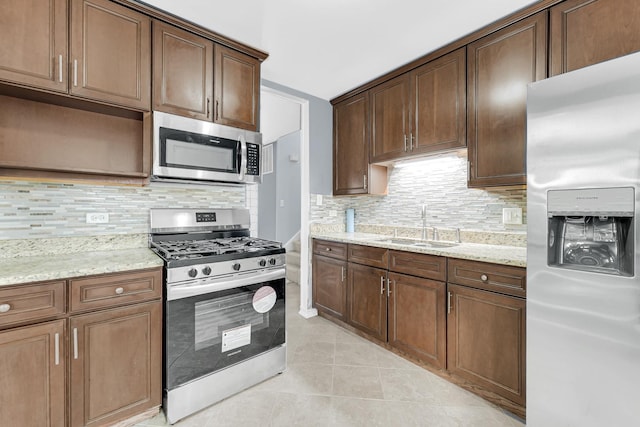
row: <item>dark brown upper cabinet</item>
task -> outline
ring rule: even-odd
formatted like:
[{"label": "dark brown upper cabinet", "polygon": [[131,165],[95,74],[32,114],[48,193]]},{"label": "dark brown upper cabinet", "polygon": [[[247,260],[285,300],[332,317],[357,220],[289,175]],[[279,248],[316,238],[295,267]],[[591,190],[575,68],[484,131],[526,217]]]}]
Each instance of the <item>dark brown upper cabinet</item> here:
[{"label": "dark brown upper cabinet", "polygon": [[546,78],[547,62],[547,10],[536,14],[480,39],[468,45],[468,76],[467,121],[469,157],[469,187],[482,187],[526,184],[526,89],[528,83]]},{"label": "dark brown upper cabinet", "polygon": [[260,61],[257,59],[232,49],[215,44],[214,73],[214,96],[215,100],[214,113],[214,122],[239,128],[255,131],[259,131],[260,81]]},{"label": "dark brown upper cabinet", "polygon": [[61,92],[67,92],[67,48],[68,42],[67,33],[67,0],[45,0],[24,2],[24,0],[3,0],[0,4],[0,25],[2,32],[0,39],[0,80]]},{"label": "dark brown upper cabinet", "polygon": [[408,154],[409,150],[410,127],[408,121],[410,115],[409,111],[411,79],[405,74],[383,83],[369,91],[371,116],[371,130],[370,159],[372,163],[388,161],[404,157]]},{"label": "dark brown upper cabinet", "polygon": [[551,39],[550,66],[550,75],[557,75],[635,52],[640,50],[640,8],[637,0],[567,0],[551,8],[550,17],[550,35]]},{"label": "dark brown upper cabinet", "polygon": [[158,21],[153,21],[153,109],[203,120],[212,120],[213,85],[213,54],[214,46],[213,42],[197,35]]},{"label": "dark brown upper cabinet", "polygon": [[70,91],[73,95],[146,111],[150,110],[151,76],[151,21],[149,17],[127,8],[106,0],[71,0],[71,40],[70,44],[71,78]]},{"label": "dark brown upper cabinet", "polygon": [[386,162],[427,153],[466,146],[465,128],[466,102],[466,76],[465,49],[461,48],[405,74],[384,83],[370,90],[372,131],[371,144],[371,162]]},{"label": "dark brown upper cabinet", "polygon": [[410,138],[410,147],[412,155],[457,148],[466,146],[466,48],[461,48],[442,57],[427,63],[411,73],[412,81],[412,102],[411,106],[412,116]]},{"label": "dark brown upper cabinet", "polygon": [[344,101],[334,106],[333,171],[333,195],[384,194],[386,190],[386,167],[369,165],[369,100],[368,93],[365,92]]}]

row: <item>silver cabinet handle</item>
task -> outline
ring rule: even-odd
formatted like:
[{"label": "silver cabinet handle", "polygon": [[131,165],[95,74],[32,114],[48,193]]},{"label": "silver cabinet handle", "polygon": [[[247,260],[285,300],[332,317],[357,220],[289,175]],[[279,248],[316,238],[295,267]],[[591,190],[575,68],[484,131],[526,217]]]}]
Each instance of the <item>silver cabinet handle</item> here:
[{"label": "silver cabinet handle", "polygon": [[206,102],[206,117],[209,118],[210,114],[210,98],[207,97]]},{"label": "silver cabinet handle", "polygon": [[414,139],[415,139],[412,133],[410,135],[410,151],[413,151],[414,147]]},{"label": "silver cabinet handle", "polygon": [[8,304],[1,304],[0,307],[0,313],[4,313],[8,312],[11,308],[12,307]]},{"label": "silver cabinet handle", "polygon": [[343,265],[341,268],[341,278],[343,283],[345,280],[346,275],[345,272],[346,274],[345,268]]},{"label": "silver cabinet handle", "polygon": [[480,279],[484,282],[486,282],[488,280],[488,276],[486,274],[482,274],[480,277]]},{"label": "silver cabinet handle", "polygon": [[119,287],[115,289],[115,293],[118,295],[120,295],[124,292],[124,288],[120,287]]},{"label": "silver cabinet handle", "polygon": [[367,175],[363,175],[363,184],[364,190],[367,190]]},{"label": "silver cabinet handle", "polygon": [[380,291],[381,295],[384,294],[384,282],[385,280],[383,276],[381,276],[380,279],[381,279],[380,282]]},{"label": "silver cabinet handle", "polygon": [[404,150],[405,152],[408,151],[407,146],[407,138],[406,134],[403,135],[404,143]]},{"label": "silver cabinet handle", "polygon": [[74,345],[73,351],[74,359],[78,359],[78,333],[77,328],[74,328],[73,331],[73,347]]},{"label": "silver cabinet handle", "polygon": [[451,292],[447,292],[447,313],[450,314],[451,312],[452,305],[451,304],[452,293]]},{"label": "silver cabinet handle", "polygon": [[328,247],[325,249],[327,252],[330,252],[332,249]]},{"label": "silver cabinet handle", "polygon": [[73,63],[73,82],[74,86],[77,86],[78,74],[78,62],[76,58]]},{"label": "silver cabinet handle", "polygon": [[59,82],[62,83],[63,81],[63,56],[60,54],[58,57],[58,66]]},{"label": "silver cabinet handle", "polygon": [[59,365],[60,360],[59,353],[59,333],[55,333],[54,340],[55,355],[54,357],[55,361],[55,365]]},{"label": "silver cabinet handle", "polygon": [[[391,294],[391,289],[390,291],[391,286],[391,282],[389,278],[387,278],[387,296],[388,298]],[[395,287],[395,280],[394,282],[393,281]]]}]

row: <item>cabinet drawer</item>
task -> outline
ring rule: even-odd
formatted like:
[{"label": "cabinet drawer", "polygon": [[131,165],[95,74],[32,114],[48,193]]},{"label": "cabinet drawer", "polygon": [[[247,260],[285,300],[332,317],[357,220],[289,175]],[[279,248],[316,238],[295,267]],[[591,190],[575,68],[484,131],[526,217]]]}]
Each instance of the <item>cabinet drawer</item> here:
[{"label": "cabinet drawer", "polygon": [[395,251],[391,250],[389,254],[389,270],[395,272],[402,273],[425,278],[442,281],[446,281],[446,258],[438,256],[400,251]]},{"label": "cabinet drawer", "polygon": [[366,246],[349,244],[348,247],[348,261],[354,263],[362,264],[386,269],[388,266],[388,250],[384,248]]},{"label": "cabinet drawer", "polygon": [[321,240],[313,239],[313,253],[329,257],[340,259],[347,259],[347,244],[343,243]]},{"label": "cabinet drawer", "polygon": [[65,281],[57,281],[48,283],[29,285],[21,285],[9,288],[0,288],[0,328],[5,326],[45,319],[52,318],[65,313]]},{"label": "cabinet drawer", "polygon": [[449,259],[448,266],[448,282],[498,292],[509,295],[521,297],[526,297],[526,269],[519,267],[509,266],[473,261],[453,259]]},{"label": "cabinet drawer", "polygon": [[70,280],[70,311],[74,312],[118,306],[125,304],[161,298],[162,294],[162,269],[155,269],[80,278]]}]

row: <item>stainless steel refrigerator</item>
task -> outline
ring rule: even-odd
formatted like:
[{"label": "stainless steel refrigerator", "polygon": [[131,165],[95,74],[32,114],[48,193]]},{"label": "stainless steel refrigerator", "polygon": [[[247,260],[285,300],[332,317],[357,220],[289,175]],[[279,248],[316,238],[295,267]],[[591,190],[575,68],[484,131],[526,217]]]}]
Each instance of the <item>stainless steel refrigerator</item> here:
[{"label": "stainless steel refrigerator", "polygon": [[527,205],[528,213],[527,298],[527,427],[573,426],[578,427],[640,426],[640,278],[638,224],[640,204],[640,53],[638,53],[530,84],[527,101]]}]

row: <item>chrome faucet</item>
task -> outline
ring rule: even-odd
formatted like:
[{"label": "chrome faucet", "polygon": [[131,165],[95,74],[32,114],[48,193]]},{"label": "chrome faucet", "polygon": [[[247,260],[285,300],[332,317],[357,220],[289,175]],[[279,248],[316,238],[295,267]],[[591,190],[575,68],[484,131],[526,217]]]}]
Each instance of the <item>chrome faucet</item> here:
[{"label": "chrome faucet", "polygon": [[425,203],[421,206],[422,226],[422,240],[427,240],[427,234],[426,221],[427,207]]}]

